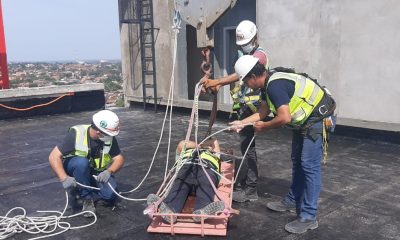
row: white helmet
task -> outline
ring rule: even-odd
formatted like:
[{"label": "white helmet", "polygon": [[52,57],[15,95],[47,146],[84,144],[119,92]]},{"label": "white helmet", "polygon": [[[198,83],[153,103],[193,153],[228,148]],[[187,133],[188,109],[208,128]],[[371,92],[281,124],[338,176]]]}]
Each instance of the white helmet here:
[{"label": "white helmet", "polygon": [[240,75],[239,76],[239,80],[241,81],[253,68],[257,63],[259,60],[259,59],[251,55],[243,55],[243,56],[239,58],[236,62],[234,67],[235,69],[236,74]]},{"label": "white helmet", "polygon": [[256,36],[257,32],[257,28],[255,24],[251,21],[247,20],[243,20],[245,21],[240,22],[236,29],[236,44],[239,45],[244,45],[248,43]]},{"label": "white helmet", "polygon": [[113,112],[109,110],[103,110],[94,114],[92,120],[94,125],[101,131],[105,133],[110,136],[115,136],[119,134],[119,119],[117,115]]}]

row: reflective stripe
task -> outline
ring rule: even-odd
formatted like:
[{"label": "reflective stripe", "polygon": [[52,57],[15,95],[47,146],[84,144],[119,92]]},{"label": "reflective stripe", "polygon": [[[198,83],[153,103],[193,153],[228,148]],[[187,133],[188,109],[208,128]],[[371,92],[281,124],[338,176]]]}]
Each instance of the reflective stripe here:
[{"label": "reflective stripe", "polygon": [[84,152],[88,152],[87,136],[87,132],[90,125],[77,125],[72,127],[72,129],[74,129],[76,133],[75,148],[75,150]]},{"label": "reflective stripe", "polygon": [[308,101],[309,104],[311,105],[315,105],[314,102],[317,95],[320,90],[320,88],[315,84],[312,94],[309,100]]},{"label": "reflective stripe", "polygon": [[306,78],[304,76],[300,76],[302,77],[298,78],[299,86],[298,91],[297,89],[296,94],[298,97],[302,97],[303,94],[306,86]]},{"label": "reflective stripe", "polygon": [[293,120],[297,119],[303,115],[305,115],[305,113],[303,109],[301,109],[291,115]]}]

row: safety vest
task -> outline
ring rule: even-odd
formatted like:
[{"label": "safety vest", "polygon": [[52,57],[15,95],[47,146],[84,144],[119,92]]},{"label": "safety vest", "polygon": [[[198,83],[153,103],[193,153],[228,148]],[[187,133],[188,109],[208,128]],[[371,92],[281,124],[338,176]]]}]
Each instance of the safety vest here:
[{"label": "safety vest", "polygon": [[[266,85],[265,90],[271,82],[279,79],[284,79],[292,81],[295,83],[295,90],[293,95],[290,100],[289,105],[290,113],[292,118],[289,125],[296,127],[297,126],[301,126],[308,118],[312,113],[314,109],[322,99],[324,95],[324,91],[313,81],[309,78],[306,77],[299,74],[292,73],[276,72],[271,75]],[[272,103],[267,94],[266,94],[266,100],[272,113],[276,114],[276,110],[274,105]]]},{"label": "safety vest", "polygon": [[[214,168],[217,172],[220,172],[220,161],[218,157],[208,151],[200,150],[200,157],[197,158],[200,159],[201,159],[206,161],[210,163]],[[197,150],[194,149],[188,149],[183,153],[182,158],[182,159],[186,159],[192,157],[193,152]]]},{"label": "safety vest", "polygon": [[[66,157],[75,156],[79,156],[89,158],[89,150],[90,148],[88,142],[89,142],[88,129],[91,125],[77,125],[70,128],[69,131],[74,129],[76,133],[75,146],[75,151],[71,154]],[[89,160],[92,168],[97,171],[102,171],[106,169],[112,162],[112,158],[109,154],[112,144],[112,140],[104,142],[103,149],[100,150],[100,154],[99,158],[92,159],[91,157]]]},{"label": "safety vest", "polygon": [[[239,84],[233,89],[230,91],[233,101],[233,105],[232,107],[233,111],[239,111],[242,106],[247,105],[252,112],[255,113],[257,112],[257,105],[258,107],[260,102],[260,98],[259,94],[252,94],[253,90],[252,89],[245,86],[242,80],[240,80]],[[267,56],[265,51],[263,48],[259,47],[254,51],[259,51],[263,53]],[[241,56],[246,55],[240,50],[238,50],[238,57],[240,58]],[[267,69],[269,68],[268,63],[269,65],[268,59],[266,56],[267,62],[266,60],[265,68]]]}]

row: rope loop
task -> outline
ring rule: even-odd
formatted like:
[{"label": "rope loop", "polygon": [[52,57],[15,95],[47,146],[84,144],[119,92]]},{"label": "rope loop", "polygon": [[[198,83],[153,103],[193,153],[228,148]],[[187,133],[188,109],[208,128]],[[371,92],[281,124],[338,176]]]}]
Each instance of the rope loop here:
[{"label": "rope loop", "polygon": [[179,32],[179,29],[181,29],[181,18],[179,10],[174,10],[173,24],[172,28],[176,31]]}]

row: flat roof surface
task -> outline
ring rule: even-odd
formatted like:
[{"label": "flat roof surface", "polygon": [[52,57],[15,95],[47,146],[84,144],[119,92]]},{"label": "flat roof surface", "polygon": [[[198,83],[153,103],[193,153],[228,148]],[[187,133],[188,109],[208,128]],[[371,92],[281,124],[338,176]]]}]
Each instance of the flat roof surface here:
[{"label": "flat roof surface", "polygon": [[[333,135],[329,147],[328,163],[322,166],[323,174],[323,186],[319,202],[319,228],[300,235],[289,234],[284,229],[285,224],[295,219],[295,215],[291,213],[275,213],[266,208],[267,202],[279,200],[285,195],[290,184],[291,174],[291,131],[284,129],[267,131],[256,139],[260,177],[258,186],[259,200],[251,203],[234,204],[233,207],[240,210],[240,215],[230,218],[227,239],[285,239],[289,240],[304,239],[400,239],[400,145]],[[90,123],[92,112],[81,112],[70,114],[36,117],[29,119],[13,119],[0,121],[0,165],[0,215],[4,216],[11,208],[19,206],[25,208],[29,216],[38,216],[37,210],[63,210],[65,203],[64,190],[49,167],[48,156],[55,144],[60,143],[71,125]],[[126,165],[116,176],[121,190],[130,190],[138,184],[148,169],[160,135],[164,112],[144,111],[140,109],[122,109],[117,111],[122,123],[122,129],[118,138],[120,146],[126,159]],[[130,202],[123,199],[116,210],[102,206],[97,207],[97,224],[86,228],[68,231],[51,239],[192,239],[196,236],[173,236],[162,234],[153,234],[145,232],[151,220],[141,212],[145,207],[144,202]],[[142,198],[156,191],[160,185],[164,174],[166,155],[168,131],[166,130],[152,171],[140,191],[127,196],[134,198]],[[174,160],[174,150],[178,141],[185,138],[189,118],[189,114],[174,113],[172,121],[172,131],[170,160]],[[239,136],[234,132],[224,133],[217,136],[223,147],[231,147],[239,157]],[[200,123],[199,135],[203,137],[209,123],[207,117],[202,117]],[[214,131],[227,127],[227,120],[218,119],[214,126]],[[40,235],[16,234],[9,239],[26,239]],[[90,222],[81,217],[70,220],[72,224],[81,224]],[[212,239],[221,239],[221,237],[206,237]],[[72,214],[70,208],[66,214]]]}]

